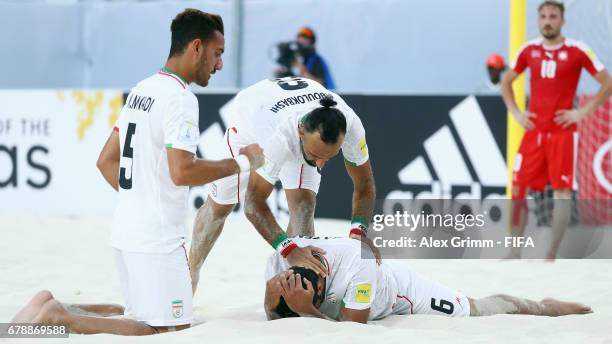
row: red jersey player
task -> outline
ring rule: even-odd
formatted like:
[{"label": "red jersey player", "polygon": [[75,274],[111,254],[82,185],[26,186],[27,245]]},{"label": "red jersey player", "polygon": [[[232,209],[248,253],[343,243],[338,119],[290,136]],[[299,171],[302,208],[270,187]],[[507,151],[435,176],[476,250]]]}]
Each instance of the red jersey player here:
[{"label": "red jersey player", "polygon": [[[554,258],[570,218],[570,200],[573,187],[575,158],[574,145],[577,123],[603,103],[612,94],[612,78],[591,49],[581,42],[561,36],[561,29],[564,23],[564,5],[556,1],[546,0],[538,8],[538,26],[542,36],[529,42],[523,46],[502,82],[502,95],[504,102],[515,118],[526,131],[515,160],[513,176],[513,234],[522,235],[526,222],[526,207],[524,201],[528,189],[542,191],[549,181],[553,189],[555,202],[552,221],[553,233],[553,241],[548,254],[548,258]],[[579,109],[573,109],[573,102],[582,68],[587,70],[601,85],[599,92],[587,105]],[[531,93],[529,111],[521,112],[517,106],[511,86],[513,81],[527,68],[531,69],[530,85]]]}]

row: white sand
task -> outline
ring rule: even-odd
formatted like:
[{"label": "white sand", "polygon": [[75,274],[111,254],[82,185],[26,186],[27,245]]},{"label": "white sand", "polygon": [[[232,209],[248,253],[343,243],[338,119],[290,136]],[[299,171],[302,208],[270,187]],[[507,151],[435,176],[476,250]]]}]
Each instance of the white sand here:
[{"label": "white sand", "polygon": [[[538,300],[547,296],[586,303],[595,309],[595,314],[555,318],[511,315],[475,318],[453,319],[436,316],[395,316],[367,325],[351,323],[336,323],[315,319],[298,318],[266,322],[262,305],[264,288],[263,273],[265,261],[272,250],[248,223],[240,219],[234,219],[229,222],[203,268],[200,287],[194,301],[197,325],[185,331],[139,338],[104,335],[71,335],[68,341],[88,343],[238,343],[404,343],[425,342],[429,343],[520,342],[591,343],[612,342],[612,260],[561,260],[551,264],[540,261],[451,260],[420,260],[404,261],[416,270],[438,281],[474,297],[480,297],[495,293],[505,293]],[[57,218],[0,212],[0,225],[3,235],[0,245],[0,322],[7,322],[36,291],[49,288],[60,301],[73,303],[106,302],[121,303],[117,276],[114,270],[108,239],[110,218],[106,217]],[[317,235],[344,235],[348,226],[343,221],[317,220]],[[25,343],[38,343],[43,340],[14,339],[6,342]],[[46,342],[62,342],[55,338]]]}]

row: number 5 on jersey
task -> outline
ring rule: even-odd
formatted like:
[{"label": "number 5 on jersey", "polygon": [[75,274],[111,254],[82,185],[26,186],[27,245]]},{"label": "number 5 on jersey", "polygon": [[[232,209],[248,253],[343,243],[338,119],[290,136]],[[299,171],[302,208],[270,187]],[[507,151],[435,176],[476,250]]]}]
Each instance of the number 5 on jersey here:
[{"label": "number 5 on jersey", "polygon": [[[133,159],[133,155],[132,138],[135,134],[136,128],[136,123],[129,123],[127,129],[125,141],[120,161],[119,186],[123,189],[127,190],[132,188],[132,181]],[[127,172],[129,167],[129,176]]]}]

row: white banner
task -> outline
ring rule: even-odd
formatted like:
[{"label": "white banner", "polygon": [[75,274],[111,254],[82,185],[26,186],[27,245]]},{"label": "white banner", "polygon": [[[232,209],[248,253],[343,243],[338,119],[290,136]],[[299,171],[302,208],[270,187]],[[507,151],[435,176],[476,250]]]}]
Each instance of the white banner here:
[{"label": "white banner", "polygon": [[15,91],[0,91],[0,172],[0,207],[1,211],[26,210],[57,215],[98,214],[112,214],[116,201],[115,193],[96,168],[96,161],[101,150],[123,105],[122,92],[113,90],[107,91],[46,90],[28,91],[17,90]]}]

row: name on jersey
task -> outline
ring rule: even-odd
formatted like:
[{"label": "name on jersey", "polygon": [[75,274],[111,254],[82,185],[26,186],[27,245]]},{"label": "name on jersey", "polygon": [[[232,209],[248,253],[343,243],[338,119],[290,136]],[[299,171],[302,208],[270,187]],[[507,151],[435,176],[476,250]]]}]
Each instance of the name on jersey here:
[{"label": "name on jersey", "polygon": [[141,96],[134,93],[130,93],[126,102],[126,106],[130,109],[140,110],[149,113],[155,101],[155,99],[151,97],[145,96]]},{"label": "name on jersey", "polygon": [[282,109],[290,106],[302,104],[316,100],[320,100],[322,98],[326,96],[330,96],[332,95],[320,92],[313,92],[315,93],[310,93],[297,96],[289,97],[281,100],[274,104],[270,109],[273,113],[276,113]]}]

